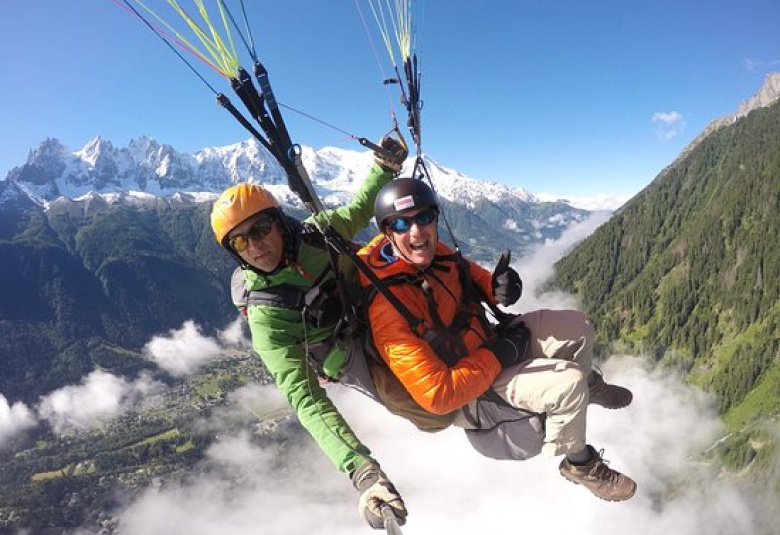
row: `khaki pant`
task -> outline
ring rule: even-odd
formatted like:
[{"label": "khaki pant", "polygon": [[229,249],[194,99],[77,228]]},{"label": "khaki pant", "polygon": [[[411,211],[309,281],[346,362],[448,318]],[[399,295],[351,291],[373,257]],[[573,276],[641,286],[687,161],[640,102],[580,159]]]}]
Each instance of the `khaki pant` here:
[{"label": "khaki pant", "polygon": [[513,407],[546,415],[542,452],[549,457],[582,450],[586,444],[586,414],[589,397],[587,379],[590,373],[593,355],[594,329],[584,314],[574,310],[548,310],[544,309],[524,314],[522,320],[529,330],[531,338],[530,347],[531,359],[519,365],[505,369],[493,384],[494,390]]}]

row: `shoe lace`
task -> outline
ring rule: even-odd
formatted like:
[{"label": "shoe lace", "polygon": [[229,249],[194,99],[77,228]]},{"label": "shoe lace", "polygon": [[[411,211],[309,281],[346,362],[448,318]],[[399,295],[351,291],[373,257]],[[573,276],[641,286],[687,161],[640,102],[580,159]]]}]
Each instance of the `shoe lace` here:
[{"label": "shoe lace", "polygon": [[594,464],[590,471],[589,475],[594,478],[607,483],[613,486],[619,484],[623,475],[609,467],[609,461],[603,458],[605,449],[601,449],[598,453],[598,459]]}]

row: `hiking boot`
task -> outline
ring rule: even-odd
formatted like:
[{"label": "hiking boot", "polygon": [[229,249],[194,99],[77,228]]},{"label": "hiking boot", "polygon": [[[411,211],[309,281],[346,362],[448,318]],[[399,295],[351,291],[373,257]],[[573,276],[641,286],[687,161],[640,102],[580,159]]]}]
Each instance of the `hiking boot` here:
[{"label": "hiking boot", "polygon": [[632,402],[633,396],[632,392],[626,388],[620,386],[607,384],[604,380],[602,374],[596,370],[592,370],[590,379],[593,382],[589,384],[589,403],[596,404],[608,409],[619,409],[627,406]]},{"label": "hiking boot", "polygon": [[574,465],[564,458],[559,467],[561,475],[575,484],[581,484],[599,498],[609,501],[620,501],[629,499],[634,495],[636,488],[636,483],[630,478],[608,467],[608,462],[602,459],[603,450],[597,453],[593,446],[587,445],[588,450],[591,454],[591,461],[585,465]]}]

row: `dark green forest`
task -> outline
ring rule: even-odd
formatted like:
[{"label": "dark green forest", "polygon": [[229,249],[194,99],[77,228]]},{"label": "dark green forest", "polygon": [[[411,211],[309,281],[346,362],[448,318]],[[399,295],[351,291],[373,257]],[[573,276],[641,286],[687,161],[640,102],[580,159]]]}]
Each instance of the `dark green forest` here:
[{"label": "dark green forest", "polygon": [[780,187],[780,103],[773,104],[711,134],[683,154],[650,185],[557,265],[557,286],[577,293],[594,321],[603,350],[646,354],[660,364],[684,371],[690,381],[715,395],[720,410],[733,431],[777,426],[780,413]]},{"label": "dark green forest", "polygon": [[98,199],[86,203],[60,199],[44,211],[36,206],[0,210],[0,335],[0,356],[4,365],[0,377],[0,391],[10,398],[32,403],[40,395],[63,385],[77,382],[96,367],[122,375],[133,374],[147,365],[138,352],[153,336],[181,326],[183,322],[194,317],[208,329],[223,329],[231,317],[227,280],[233,263],[216,245],[207,225],[207,205],[161,201],[143,207],[121,202],[110,206]]}]

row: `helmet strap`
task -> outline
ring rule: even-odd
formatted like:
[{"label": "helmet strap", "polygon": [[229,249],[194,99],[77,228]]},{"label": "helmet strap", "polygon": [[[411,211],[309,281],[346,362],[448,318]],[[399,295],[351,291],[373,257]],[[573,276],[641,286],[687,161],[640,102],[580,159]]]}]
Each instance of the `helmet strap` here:
[{"label": "helmet strap", "polygon": [[299,233],[296,232],[288,218],[280,208],[277,211],[277,220],[279,223],[282,234],[283,244],[283,252],[280,264],[274,271],[286,266],[294,264],[297,256],[297,251],[299,243]]}]

